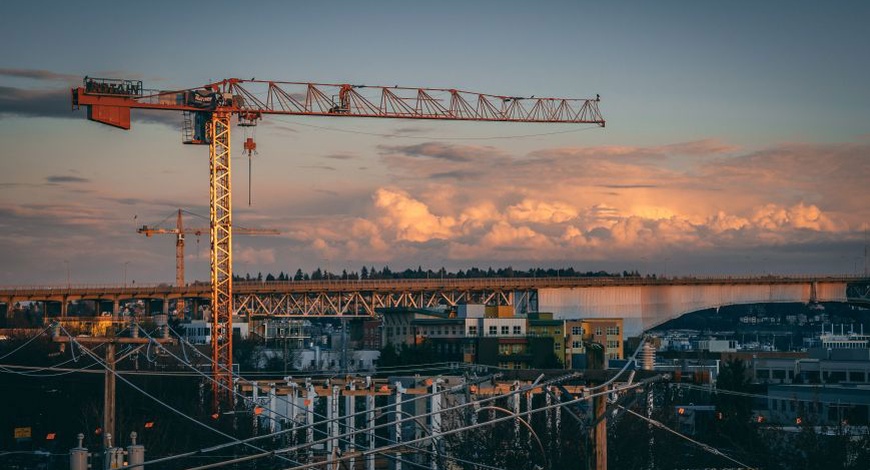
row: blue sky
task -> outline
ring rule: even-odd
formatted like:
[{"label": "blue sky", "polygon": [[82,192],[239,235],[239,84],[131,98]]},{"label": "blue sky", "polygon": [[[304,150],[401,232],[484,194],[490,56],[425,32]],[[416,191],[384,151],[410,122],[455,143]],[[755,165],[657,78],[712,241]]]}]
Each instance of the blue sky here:
[{"label": "blue sky", "polygon": [[[207,150],[182,146],[175,116],[157,123],[139,119],[127,133],[86,121],[83,112],[69,113],[66,90],[84,75],[139,78],[152,88],[185,88],[228,77],[360,84],[451,87],[512,95],[587,97],[600,93],[608,128],[585,130],[553,126],[314,118],[269,118],[256,131],[259,153],[254,163],[254,206],[246,206],[247,161],[235,159],[236,224],[282,229],[281,237],[236,238],[236,271],[274,272],[319,267],[358,269],[362,264],[393,267],[572,265],[581,269],[630,269],[671,274],[856,272],[862,270],[870,167],[870,96],[866,2],[275,2],[179,2],[62,4],[6,1],[0,27],[0,112],[0,251],[8,261],[0,270],[0,284],[65,282],[67,259],[74,282],[116,282],[127,260],[129,276],[145,283],[173,280],[173,239],[141,239],[134,226],[162,220],[177,206],[207,214]],[[207,278],[207,239],[189,243],[189,278]]]}]

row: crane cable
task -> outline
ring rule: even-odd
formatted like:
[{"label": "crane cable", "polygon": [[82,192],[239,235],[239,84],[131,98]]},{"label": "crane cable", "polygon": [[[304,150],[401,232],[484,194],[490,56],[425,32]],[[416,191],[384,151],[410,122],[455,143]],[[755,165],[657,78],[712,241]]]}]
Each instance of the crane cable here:
[{"label": "crane cable", "polygon": [[598,129],[602,127],[597,125],[575,129],[542,133],[500,136],[464,137],[428,136],[415,136],[392,133],[379,133],[362,131],[351,129],[345,129],[328,126],[320,126],[296,122],[292,122],[277,115],[270,118],[289,124],[305,127],[323,130],[346,133],[379,137],[419,140],[466,141],[495,140],[505,140],[556,135],[582,132],[594,129]]}]

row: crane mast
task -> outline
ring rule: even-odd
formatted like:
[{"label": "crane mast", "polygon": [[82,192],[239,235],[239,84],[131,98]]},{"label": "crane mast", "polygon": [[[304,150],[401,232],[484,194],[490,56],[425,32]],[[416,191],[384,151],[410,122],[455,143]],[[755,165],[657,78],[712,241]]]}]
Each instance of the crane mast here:
[{"label": "crane mast", "polygon": [[123,129],[130,129],[132,109],[152,109],[184,112],[183,143],[209,145],[210,199],[210,251],[213,374],[215,380],[213,405],[217,409],[222,401],[232,402],[232,239],[231,145],[231,117],[237,116],[239,125],[254,125],[265,115],[292,115],[512,122],[593,124],[604,127],[606,123],[597,106],[601,98],[581,99],[521,97],[469,92],[450,88],[375,87],[362,85],[227,79],[195,88],[169,91],[145,90],[141,81],[84,77],[83,86],[71,89],[73,109],[86,106],[88,119]]}]

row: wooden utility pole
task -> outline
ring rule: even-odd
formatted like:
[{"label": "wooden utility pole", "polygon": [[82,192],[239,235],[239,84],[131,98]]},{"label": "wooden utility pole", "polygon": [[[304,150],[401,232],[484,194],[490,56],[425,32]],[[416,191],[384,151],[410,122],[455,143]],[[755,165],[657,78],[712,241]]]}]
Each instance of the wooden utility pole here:
[{"label": "wooden utility pole", "polygon": [[[102,431],[104,446],[109,448],[110,444],[105,437],[115,435],[116,408],[115,404],[116,390],[116,363],[134,353],[152,341],[162,344],[175,343],[174,339],[166,337],[156,338],[138,338],[138,325],[133,324],[131,328],[131,337],[115,337],[113,331],[108,332],[108,336],[87,336],[73,337],[57,334],[53,334],[53,341],[62,344],[74,341],[83,348],[88,348],[90,354],[96,357],[96,353],[92,351],[101,345],[106,345],[105,357],[104,394],[104,401]],[[117,344],[136,344],[140,346],[128,352],[119,358],[115,357]]]},{"label": "wooden utility pole", "polygon": [[115,342],[108,342],[106,345],[105,359],[106,367],[104,378],[104,396],[103,423],[102,427],[104,436],[116,436],[114,428],[115,420]]},{"label": "wooden utility pole", "polygon": [[595,413],[594,414],[596,423],[594,431],[595,470],[607,470],[607,427],[606,410],[607,394],[594,397],[593,401]]}]

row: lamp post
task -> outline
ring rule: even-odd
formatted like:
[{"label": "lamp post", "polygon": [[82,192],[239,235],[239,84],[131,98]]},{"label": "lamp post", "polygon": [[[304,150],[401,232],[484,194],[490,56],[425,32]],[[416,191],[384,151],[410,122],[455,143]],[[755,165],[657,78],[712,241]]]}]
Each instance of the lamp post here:
[{"label": "lamp post", "polygon": [[129,261],[125,261],[123,265],[123,272],[124,286],[126,289],[127,285],[127,267],[130,262]]},{"label": "lamp post", "polygon": [[64,259],[63,261],[64,261],[66,268],[66,275],[67,287],[69,290],[71,286],[70,279],[70,273],[69,260]]}]

